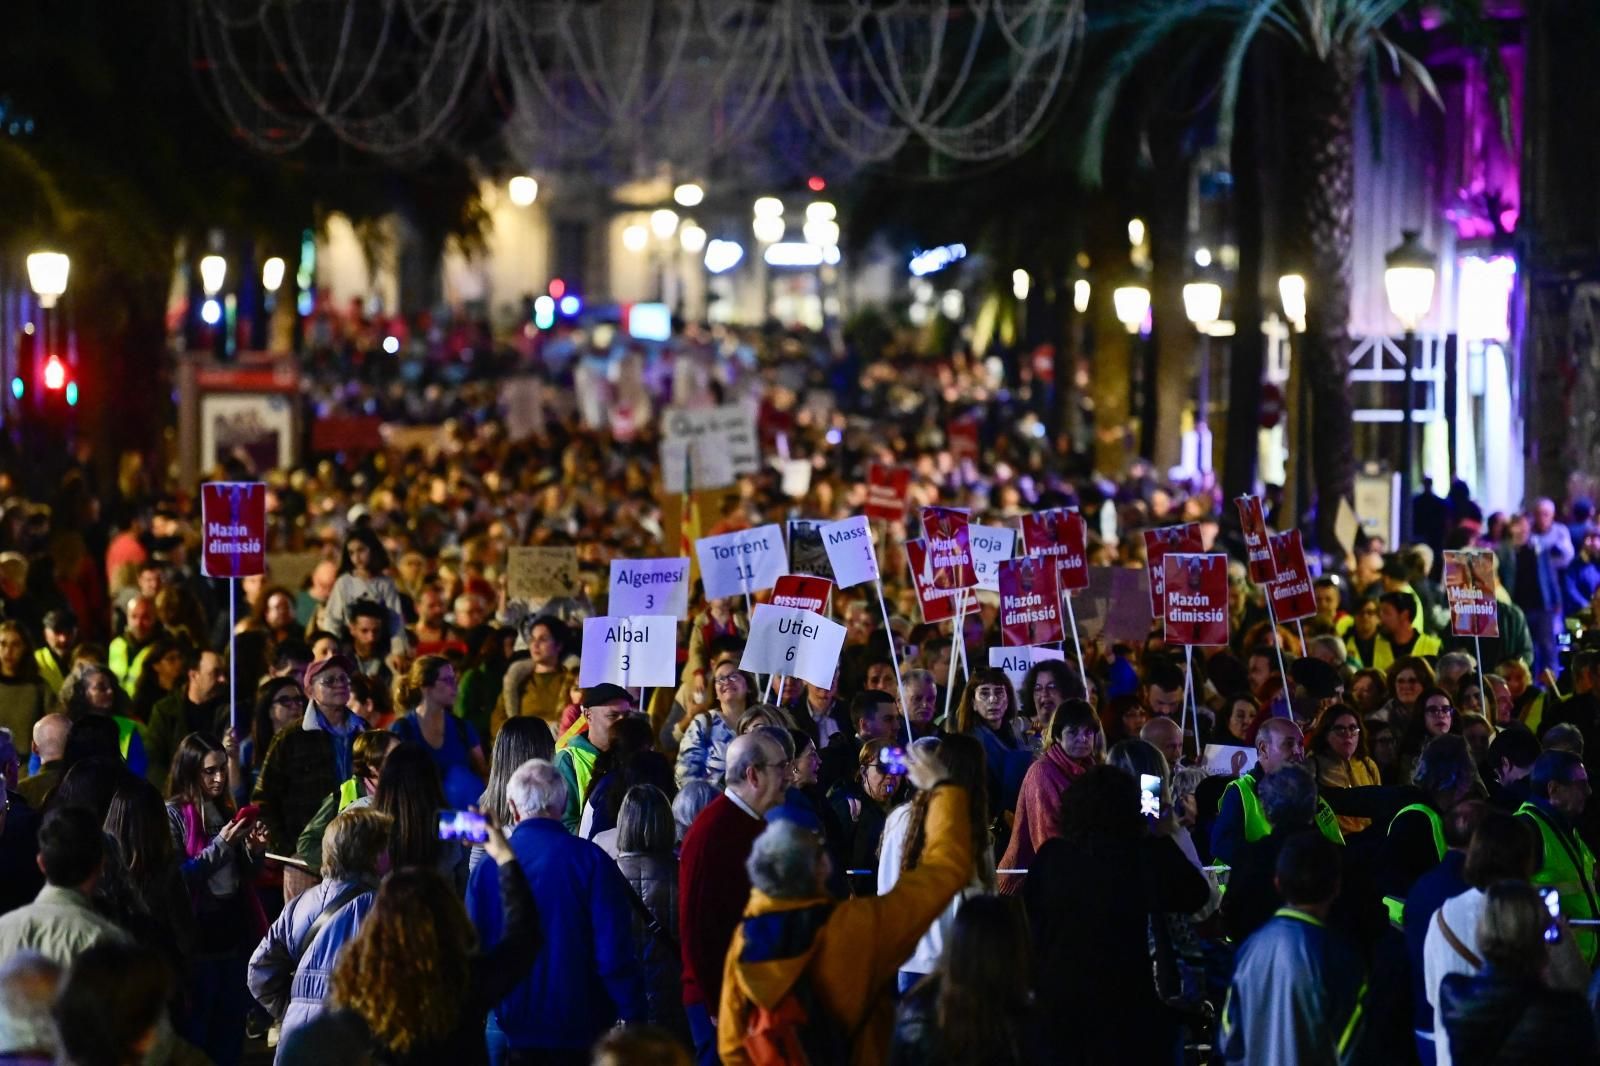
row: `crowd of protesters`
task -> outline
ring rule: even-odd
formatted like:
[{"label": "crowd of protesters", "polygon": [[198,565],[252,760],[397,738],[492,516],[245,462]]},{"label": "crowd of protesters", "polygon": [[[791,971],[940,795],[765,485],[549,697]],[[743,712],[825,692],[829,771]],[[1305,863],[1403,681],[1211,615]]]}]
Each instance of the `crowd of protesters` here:
[{"label": "crowd of protesters", "polygon": [[[244,578],[231,613],[227,587],[198,573],[195,487],[159,484],[132,455],[104,482],[87,466],[30,502],[21,471],[1,472],[0,695],[0,1059],[19,1062],[238,1062],[263,1043],[280,1062],[711,1063],[1596,1062],[1599,811],[1589,803],[1588,769],[1600,755],[1600,532],[1585,501],[1484,517],[1463,491],[1418,501],[1416,543],[1392,549],[1375,539],[1321,554],[1316,616],[1275,627],[1246,572],[1233,508],[1200,487],[1092,476],[1044,430],[1049,384],[970,360],[814,358],[809,339],[691,334],[667,350],[598,352],[574,335],[538,354],[544,397],[531,435],[514,441],[489,383],[435,385],[428,404],[451,415],[428,442],[269,471],[228,456],[216,476],[268,481],[270,557],[301,559],[301,579]],[[1092,565],[1141,567],[1143,528],[1198,520],[1208,546],[1231,552],[1229,643],[1184,661],[1153,631],[1119,637],[1085,629],[1078,656],[1036,663],[1019,685],[986,656],[1000,641],[993,598],[982,595],[960,634],[922,622],[900,546],[935,502],[1002,526],[1031,510],[1076,505],[1089,521]],[[912,468],[906,519],[877,529],[885,610],[859,588],[835,592],[830,610],[848,631],[832,682],[756,678],[742,669],[747,604],[694,595],[679,633],[679,685],[646,692],[580,682],[582,619],[604,614],[610,560],[682,553],[689,538],[795,517],[830,519],[861,513],[869,461]],[[660,493],[655,419],[663,405],[752,404],[765,453],[809,464],[803,485],[775,468],[677,507]],[[1496,553],[1498,638],[1452,638],[1437,556],[1459,546]],[[549,600],[510,595],[507,548],[573,546],[583,587]],[[337,416],[370,385],[319,386],[319,413]],[[470,807],[484,816],[478,837],[445,832]],[[976,426],[977,455],[957,445],[954,423]]]}]

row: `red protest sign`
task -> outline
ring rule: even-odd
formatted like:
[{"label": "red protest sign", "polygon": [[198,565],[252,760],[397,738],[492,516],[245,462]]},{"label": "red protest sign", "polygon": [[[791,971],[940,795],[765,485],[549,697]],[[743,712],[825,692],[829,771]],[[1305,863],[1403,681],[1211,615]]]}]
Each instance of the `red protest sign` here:
[{"label": "red protest sign", "polygon": [[1250,579],[1257,584],[1266,585],[1276,578],[1277,574],[1261,499],[1253,495],[1240,497],[1235,500],[1240,516],[1242,533],[1246,548],[1248,568]]},{"label": "red protest sign", "polygon": [[206,577],[235,578],[265,574],[266,506],[266,485],[259,482],[210,482],[201,485],[202,548],[201,553],[202,572]]},{"label": "red protest sign", "polygon": [[952,456],[957,459],[966,458],[977,459],[979,455],[979,428],[976,420],[968,418],[955,420],[949,427],[949,446]]},{"label": "red protest sign", "polygon": [[1088,588],[1089,580],[1087,564],[1087,531],[1085,519],[1077,510],[1064,508],[1024,515],[1021,520],[1025,554],[1052,557],[1056,561],[1058,586],[1064,593]]},{"label": "red protest sign", "polygon": [[1495,638],[1499,636],[1495,589],[1495,555],[1489,551],[1466,551],[1446,550],[1444,554],[1444,588],[1450,608],[1452,635]]},{"label": "red protest sign", "polygon": [[1225,646],[1228,642],[1228,600],[1227,555],[1219,553],[1205,554],[1167,553],[1163,560],[1165,601],[1164,606],[1165,641],[1169,644],[1195,646]]},{"label": "red protest sign", "polygon": [[1151,611],[1153,617],[1164,617],[1164,577],[1163,560],[1168,553],[1185,553],[1196,554],[1204,551],[1199,523],[1184,524],[1145,530],[1143,534],[1145,540]]},{"label": "red protest sign", "polygon": [[1062,641],[1065,635],[1062,619],[1055,564],[1048,560],[1034,555],[1017,559],[1000,561],[998,569],[1002,642],[1007,647],[1047,644]]},{"label": "red protest sign", "polygon": [[911,471],[907,468],[871,463],[868,470],[867,496],[863,511],[869,518],[892,522],[904,520]]},{"label": "red protest sign", "polygon": [[1268,535],[1278,576],[1268,585],[1277,623],[1282,623],[1313,616],[1316,612],[1315,598],[1300,532],[1296,529],[1283,533]]},{"label": "red protest sign", "polygon": [[936,587],[932,580],[932,573],[924,539],[916,538],[905,542],[904,546],[908,563],[924,622],[935,623],[955,617],[957,596],[963,594],[959,589]]},{"label": "red protest sign", "polygon": [[790,574],[779,577],[774,586],[771,602],[776,606],[796,607],[827,616],[833,583],[825,578]]},{"label": "red protest sign", "polygon": [[929,583],[936,588],[971,588],[977,584],[977,577],[971,554],[968,513],[960,509],[940,507],[924,507],[921,513],[924,536],[927,552],[925,564],[928,570]]}]

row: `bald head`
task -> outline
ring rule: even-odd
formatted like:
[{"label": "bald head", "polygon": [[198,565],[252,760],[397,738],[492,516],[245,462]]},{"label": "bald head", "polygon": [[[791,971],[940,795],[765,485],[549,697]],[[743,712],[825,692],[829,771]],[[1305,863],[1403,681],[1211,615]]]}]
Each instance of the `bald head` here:
[{"label": "bald head", "polygon": [[1269,717],[1258,726],[1256,741],[1259,765],[1263,775],[1274,773],[1284,766],[1302,762],[1304,758],[1303,735],[1299,726],[1289,718]]},{"label": "bald head", "polygon": [[774,741],[758,730],[733,739],[727,750],[725,778],[728,792],[736,796],[761,816],[781,801],[789,779],[785,753]]},{"label": "bald head", "polygon": [[42,763],[58,760],[64,756],[65,746],[71,722],[67,715],[60,713],[53,713],[44,716],[35,723],[32,732],[32,749]]},{"label": "bald head", "polygon": [[1181,756],[1183,735],[1181,726],[1173,718],[1157,717],[1149,720],[1140,731],[1139,738],[1157,748],[1167,760],[1168,766],[1175,769]]}]

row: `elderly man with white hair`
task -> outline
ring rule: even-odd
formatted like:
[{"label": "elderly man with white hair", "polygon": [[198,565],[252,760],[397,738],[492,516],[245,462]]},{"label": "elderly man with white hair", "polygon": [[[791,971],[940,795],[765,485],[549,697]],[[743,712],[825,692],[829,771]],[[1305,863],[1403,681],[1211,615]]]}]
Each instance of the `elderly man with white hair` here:
[{"label": "elderly man with white hair", "polygon": [[[632,943],[633,908],[629,888],[611,857],[592,843],[567,832],[561,821],[567,802],[567,783],[553,764],[540,758],[519,766],[506,787],[508,806],[517,823],[508,840],[536,900],[543,945],[528,975],[490,1013],[486,1034],[499,1062],[510,1052],[539,1061],[586,1061],[587,1049],[614,1024],[640,1022],[646,1019],[645,988]],[[465,902],[485,951],[503,936],[498,864],[488,858],[472,873]]]}]

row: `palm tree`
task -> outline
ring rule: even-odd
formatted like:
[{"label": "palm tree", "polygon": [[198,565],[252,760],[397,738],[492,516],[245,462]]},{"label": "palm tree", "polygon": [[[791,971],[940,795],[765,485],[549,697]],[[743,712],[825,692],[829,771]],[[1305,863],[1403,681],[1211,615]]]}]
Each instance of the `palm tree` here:
[{"label": "palm tree", "polygon": [[[1392,39],[1403,16],[1420,11],[1421,0],[1148,0],[1105,24],[1127,38],[1107,69],[1092,100],[1082,160],[1085,181],[1098,182],[1102,150],[1123,85],[1150,53],[1184,34],[1180,48],[1205,48],[1220,58],[1217,135],[1224,146],[1230,142],[1246,57],[1273,44],[1289,53],[1294,68],[1285,105],[1289,178],[1285,199],[1286,258],[1308,279],[1307,324],[1300,349],[1312,399],[1312,473],[1317,492],[1319,543],[1332,547],[1336,501],[1352,496],[1355,468],[1354,435],[1348,369],[1354,162],[1354,130],[1357,89],[1364,77],[1375,83],[1385,67],[1439,103],[1438,93],[1424,64]],[[1444,0],[1428,6],[1451,22],[1462,41],[1482,53],[1501,111],[1502,132],[1509,128],[1506,80],[1480,0]],[[1203,31],[1222,33],[1223,47]]]}]

